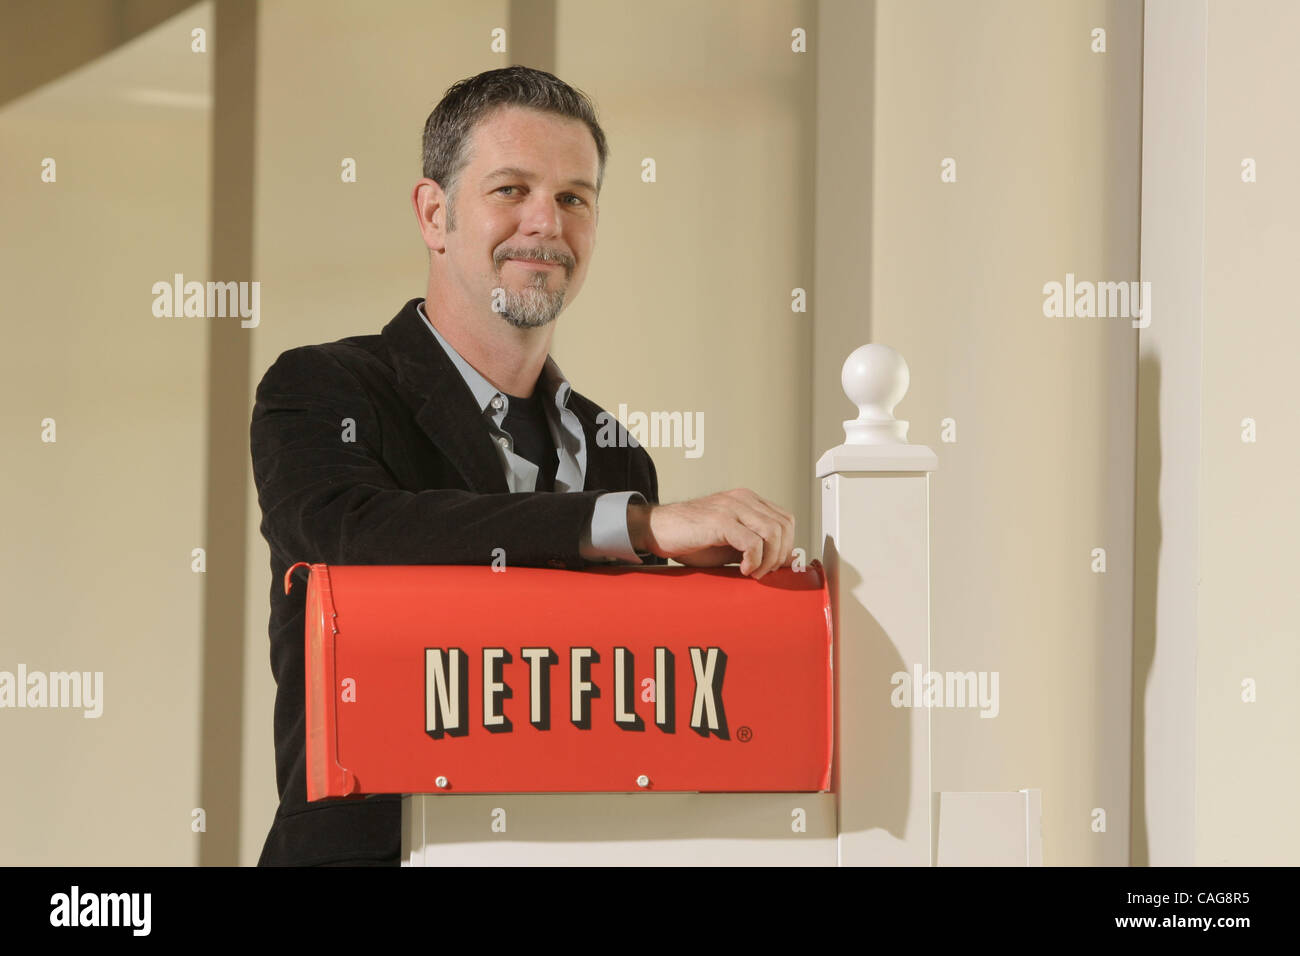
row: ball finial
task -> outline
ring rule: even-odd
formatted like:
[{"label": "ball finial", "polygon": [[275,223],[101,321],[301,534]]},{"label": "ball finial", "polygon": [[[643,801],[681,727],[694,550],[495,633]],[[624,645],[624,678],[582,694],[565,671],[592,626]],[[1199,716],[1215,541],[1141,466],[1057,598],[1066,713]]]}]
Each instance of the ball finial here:
[{"label": "ball finial", "polygon": [[907,363],[897,351],[887,345],[871,343],[857,348],[847,358],[842,368],[841,381],[844,392],[859,411],[858,419],[845,421],[846,444],[895,444],[907,442],[908,422],[896,420],[893,414],[894,408],[906,394],[910,379]]}]

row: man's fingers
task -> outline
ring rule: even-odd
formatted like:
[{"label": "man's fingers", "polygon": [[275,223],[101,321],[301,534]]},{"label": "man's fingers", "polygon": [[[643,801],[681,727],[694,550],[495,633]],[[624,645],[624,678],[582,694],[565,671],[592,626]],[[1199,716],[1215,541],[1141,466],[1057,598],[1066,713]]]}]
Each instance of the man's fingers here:
[{"label": "man's fingers", "polygon": [[[740,488],[722,492],[688,504],[680,517],[686,524],[679,533],[670,518],[677,520],[679,516],[669,510],[672,506],[660,509],[664,527],[655,529],[656,537],[669,548],[668,555],[690,566],[715,566],[739,559],[742,574],[759,579],[774,569],[791,565],[795,525],[793,515],[767,501],[748,489]],[[693,549],[673,555],[683,545]]]},{"label": "man's fingers", "polygon": [[787,561],[793,538],[793,517],[755,496],[755,503],[745,509],[740,520],[763,540],[762,557],[758,563],[756,578],[760,578]]},{"label": "man's fingers", "polygon": [[770,522],[776,522],[775,530],[771,524],[759,524],[750,519],[745,522],[767,539],[771,560],[763,570],[759,577],[776,568],[790,565],[794,544],[795,519],[794,515],[747,489],[738,489],[741,493],[738,497],[748,505],[752,513],[762,514]]},{"label": "man's fingers", "polygon": [[743,575],[751,575],[762,562],[764,546],[763,538],[735,517],[725,530],[724,535],[728,543],[740,553],[742,557],[740,570]]}]

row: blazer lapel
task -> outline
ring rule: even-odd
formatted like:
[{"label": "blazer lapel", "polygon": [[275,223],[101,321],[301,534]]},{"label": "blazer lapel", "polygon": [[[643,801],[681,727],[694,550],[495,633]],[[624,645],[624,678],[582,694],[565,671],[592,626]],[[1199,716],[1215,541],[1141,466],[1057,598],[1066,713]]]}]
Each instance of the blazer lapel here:
[{"label": "blazer lapel", "polygon": [[506,493],[509,487],[473,394],[454,365],[419,316],[415,306],[423,300],[415,297],[382,330],[382,338],[388,349],[403,398],[412,409],[417,424],[461,475],[470,490],[480,493]]},{"label": "blazer lapel", "polygon": [[[411,299],[381,331],[403,398],[412,409],[417,424],[462,476],[468,488],[479,493],[507,493],[509,489],[501,464],[471,390],[416,311],[420,298]],[[579,419],[586,441],[586,462],[583,490],[621,489],[625,481],[626,457],[614,448],[601,448],[596,441],[598,426],[590,401],[575,391],[570,394],[569,407]]]}]

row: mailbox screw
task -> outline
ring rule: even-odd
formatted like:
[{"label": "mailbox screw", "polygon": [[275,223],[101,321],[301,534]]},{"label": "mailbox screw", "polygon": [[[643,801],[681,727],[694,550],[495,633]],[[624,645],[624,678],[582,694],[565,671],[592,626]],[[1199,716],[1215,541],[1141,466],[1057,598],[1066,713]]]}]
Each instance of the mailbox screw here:
[{"label": "mailbox screw", "polygon": [[448,781],[447,777],[443,775],[439,775],[435,780],[435,783],[438,788],[445,789],[448,787]]},{"label": "mailbox screw", "polygon": [[645,788],[649,786],[649,779],[647,775],[641,774],[636,779],[637,787]]}]

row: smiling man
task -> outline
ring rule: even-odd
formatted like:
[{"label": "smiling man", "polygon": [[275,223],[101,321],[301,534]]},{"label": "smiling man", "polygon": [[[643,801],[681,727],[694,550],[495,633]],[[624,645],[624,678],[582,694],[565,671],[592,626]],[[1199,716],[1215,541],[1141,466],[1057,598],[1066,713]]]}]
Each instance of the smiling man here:
[{"label": "smiling man", "polygon": [[292,349],[280,355],[258,384],[250,434],[255,483],[271,559],[271,662],[277,685],[274,726],[279,804],[259,865],[397,865],[400,851],[400,795],[306,802],[305,756],[304,569],[291,593],[284,594],[283,579],[292,564],[490,564],[502,553],[507,564],[572,569],[603,561],[711,566],[740,561],[742,573],[758,578],[791,562],[794,517],[745,488],[662,506],[651,455],[620,429],[618,443],[596,441],[609,414],[572,388],[549,353],[556,317],[579,294],[592,258],[608,146],[588,98],[547,72],[510,66],[453,84],[427,120],[423,139],[423,175],[411,197],[430,262],[425,296],[409,301],[379,333]]}]

